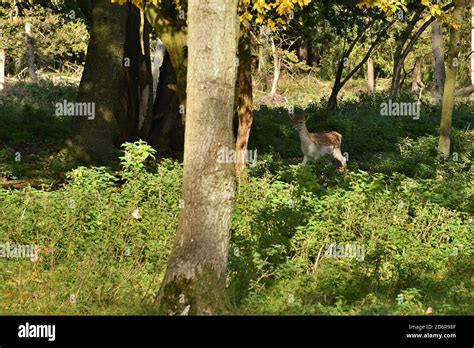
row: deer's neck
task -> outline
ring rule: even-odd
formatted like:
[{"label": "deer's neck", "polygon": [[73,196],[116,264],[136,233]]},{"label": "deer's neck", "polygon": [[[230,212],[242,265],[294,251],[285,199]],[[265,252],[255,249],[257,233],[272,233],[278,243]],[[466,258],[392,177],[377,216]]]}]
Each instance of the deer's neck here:
[{"label": "deer's neck", "polygon": [[299,132],[300,140],[302,145],[309,145],[313,142],[312,141],[309,136],[309,132],[305,125]]}]

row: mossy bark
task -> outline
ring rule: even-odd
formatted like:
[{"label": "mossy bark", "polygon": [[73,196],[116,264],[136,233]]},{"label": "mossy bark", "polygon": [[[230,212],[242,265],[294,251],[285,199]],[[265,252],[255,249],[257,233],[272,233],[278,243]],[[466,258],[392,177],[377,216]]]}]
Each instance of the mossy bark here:
[{"label": "mossy bark", "polygon": [[165,276],[157,300],[158,305],[164,313],[172,315],[180,314],[201,315],[226,314],[230,311],[225,293],[227,264],[232,207],[235,189],[235,172],[233,163],[218,161],[219,150],[234,148],[232,128],[236,74],[235,58],[237,50],[239,27],[237,12],[237,0],[223,0],[219,2],[208,0],[189,0],[189,58],[187,96],[187,111],[188,115],[186,123],[184,161],[183,194],[184,207],[181,214],[179,226]]},{"label": "mossy bark", "polygon": [[78,91],[77,102],[95,103],[95,118],[91,120],[84,117],[74,117],[71,131],[75,149],[82,158],[90,163],[110,163],[118,153],[118,149],[115,145],[120,144],[118,125],[116,121],[116,115],[125,115],[127,107],[126,90],[126,81],[123,69],[124,48],[126,33],[126,24],[128,13],[128,7],[113,4],[108,0],[94,0],[91,4],[91,13],[92,25],[85,67]]}]

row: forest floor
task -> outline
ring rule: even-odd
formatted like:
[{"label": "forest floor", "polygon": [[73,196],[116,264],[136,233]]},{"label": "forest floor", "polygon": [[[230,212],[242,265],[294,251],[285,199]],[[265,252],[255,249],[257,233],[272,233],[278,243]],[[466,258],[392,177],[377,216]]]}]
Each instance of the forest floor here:
[{"label": "forest floor", "polygon": [[[307,115],[309,131],[335,130],[343,135],[342,150],[347,153],[349,172],[344,180],[331,159],[323,158],[304,168],[298,164],[302,157],[297,133],[293,130],[286,109],[256,105],[249,150],[257,150],[257,163],[248,170],[248,182],[240,186],[234,208],[228,278],[229,299],[241,314],[397,315],[450,314],[474,314],[474,172],[472,162],[474,155],[474,106],[470,100],[458,101],[453,118],[452,156],[446,161],[438,160],[436,154],[439,114],[428,93],[420,111],[420,118],[380,116],[380,104],[387,101],[387,80],[380,80],[378,94],[366,95],[364,80],[353,80],[342,92],[342,100],[337,111],[329,113],[324,106],[332,84],[309,76],[300,79],[286,78],[281,81],[280,90],[297,112]],[[0,257],[0,314],[154,314],[153,300],[162,279],[178,221],[182,166],[178,160],[162,159],[147,161],[145,169],[131,176],[125,158],[120,168],[83,168],[69,155],[64,144],[68,134],[68,121],[54,116],[54,102],[74,99],[78,81],[43,81],[39,84],[18,82],[0,98],[0,243],[39,247],[39,259]],[[133,162],[133,151],[150,151],[144,144],[129,148]],[[265,93],[257,89],[254,100],[259,101]],[[406,102],[414,101],[407,95]]]}]

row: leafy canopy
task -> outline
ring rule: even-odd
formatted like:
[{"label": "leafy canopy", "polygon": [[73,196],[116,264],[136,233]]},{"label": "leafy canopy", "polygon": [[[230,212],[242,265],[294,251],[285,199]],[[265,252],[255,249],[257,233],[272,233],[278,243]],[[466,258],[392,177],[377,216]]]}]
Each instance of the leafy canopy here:
[{"label": "leafy canopy", "polygon": [[[278,28],[286,28],[287,20],[298,7],[301,8],[307,6],[312,0],[240,0],[239,10],[241,20],[245,20],[254,21],[255,24],[266,24],[273,32]],[[113,3],[118,3],[121,5],[130,2],[142,10],[147,6],[163,6],[171,1],[177,10],[185,10],[187,4],[187,0],[173,0],[169,1],[163,0],[112,0]]]},{"label": "leafy canopy", "polygon": [[[446,13],[443,9],[444,3],[443,5],[443,1],[417,0],[362,0],[356,5],[361,9],[377,8],[390,15],[392,15],[399,11],[410,12],[410,8],[419,4],[425,6],[428,11],[430,15],[441,21],[449,22],[449,18]],[[454,28],[458,29],[459,24],[455,23],[451,23]]]}]

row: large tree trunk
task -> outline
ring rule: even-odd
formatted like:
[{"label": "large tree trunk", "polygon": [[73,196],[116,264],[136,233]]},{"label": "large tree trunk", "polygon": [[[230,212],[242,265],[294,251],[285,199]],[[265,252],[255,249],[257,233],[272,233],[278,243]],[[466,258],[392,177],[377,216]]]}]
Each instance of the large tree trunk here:
[{"label": "large tree trunk", "polygon": [[30,22],[26,22],[25,25],[25,33],[27,49],[27,58],[28,70],[30,78],[34,81],[37,81],[37,78],[35,68],[35,62],[34,41],[34,37],[32,33],[32,25]]},{"label": "large tree trunk", "polygon": [[250,24],[246,21],[241,24],[241,33],[239,43],[239,60],[237,84],[238,98],[238,116],[239,122],[238,133],[236,143],[237,158],[236,163],[236,173],[239,178],[241,178],[245,168],[246,164],[248,144],[252,122],[253,122],[253,103],[252,80],[251,42],[250,29]]},{"label": "large tree trunk", "polygon": [[374,64],[373,59],[370,57],[367,61],[367,73],[368,89],[369,93],[374,93],[375,91],[375,83]]},{"label": "large tree trunk", "polygon": [[[440,134],[438,147],[438,151],[445,159],[450,155],[450,146],[452,123],[452,117],[454,106],[454,95],[459,62],[458,61],[459,48],[461,37],[461,29],[456,30],[455,28],[451,27],[450,39],[447,60],[446,79],[444,89],[440,130]],[[467,6],[467,0],[454,0],[454,8],[452,16],[455,23],[461,24],[463,19],[463,14]]]},{"label": "large tree trunk", "polygon": [[116,159],[121,144],[126,141],[133,141],[139,138],[147,138],[151,127],[153,99],[153,87],[149,49],[149,38],[145,20],[138,9],[131,4],[123,5],[113,4],[107,0],[95,0],[91,2],[90,11],[92,26],[85,67],[78,92],[77,101],[91,103],[95,106],[95,118],[74,117],[71,129],[72,137],[78,157],[92,164],[107,164]]},{"label": "large tree trunk", "polygon": [[432,23],[432,49],[434,60],[434,67],[435,89],[435,101],[436,105],[440,105],[443,97],[443,93],[445,78],[444,51],[443,39],[442,32],[442,22],[437,20]]},{"label": "large tree trunk", "polygon": [[128,103],[126,79],[124,69],[138,65],[130,60],[126,60],[124,53],[128,12],[129,7],[112,4],[109,0],[92,0],[91,5],[91,13],[92,25],[84,70],[78,91],[77,102],[95,103],[95,118],[91,120],[84,117],[74,117],[72,127],[72,135],[75,148],[82,159],[90,163],[106,164],[115,158],[118,153],[118,146],[125,140],[120,131],[117,119],[122,119],[122,124],[126,124]]},{"label": "large tree trunk", "polygon": [[238,0],[189,0],[188,15],[189,59],[187,93],[187,116],[185,138],[183,189],[184,208],[182,212],[176,238],[158,298],[158,305],[166,314],[219,314],[228,312],[229,308],[225,293],[226,281],[226,272],[232,208],[235,189],[235,169],[232,161],[218,161],[219,151],[234,149],[232,126],[236,72],[235,60],[237,49],[239,26],[237,12]]}]

